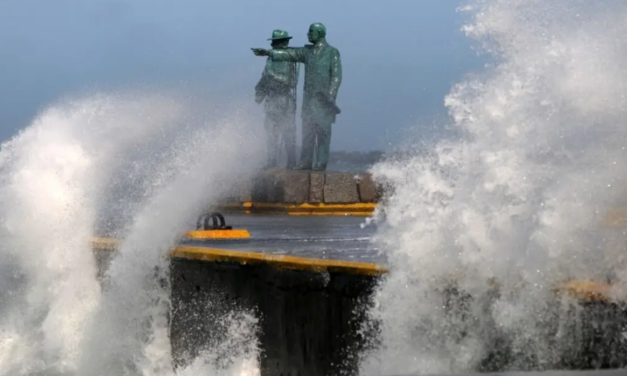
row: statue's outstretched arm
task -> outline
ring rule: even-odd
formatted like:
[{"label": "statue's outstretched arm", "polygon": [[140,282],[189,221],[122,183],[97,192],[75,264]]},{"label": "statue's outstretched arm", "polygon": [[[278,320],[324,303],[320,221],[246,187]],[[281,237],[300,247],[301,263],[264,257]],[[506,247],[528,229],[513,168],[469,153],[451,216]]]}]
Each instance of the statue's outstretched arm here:
[{"label": "statue's outstretched arm", "polygon": [[273,50],[269,52],[269,56],[275,61],[285,61],[301,63],[306,63],[306,53],[307,55],[306,48],[293,48],[277,50]]},{"label": "statue's outstretched arm", "polygon": [[332,100],[335,101],[340,86],[342,81],[342,74],[341,59],[340,54],[338,50],[334,50],[333,54],[331,58],[331,82],[329,95]]}]

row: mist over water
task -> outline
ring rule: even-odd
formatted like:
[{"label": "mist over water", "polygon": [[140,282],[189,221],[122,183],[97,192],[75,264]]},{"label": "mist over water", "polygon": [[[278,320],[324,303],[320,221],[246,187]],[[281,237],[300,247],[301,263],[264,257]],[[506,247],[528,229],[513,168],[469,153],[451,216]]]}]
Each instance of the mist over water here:
[{"label": "mist over water", "polygon": [[[167,94],[138,93],[104,94],[55,104],[42,112],[30,126],[2,146],[0,153],[0,273],[0,375],[175,375],[170,359],[167,320],[169,298],[166,255],[179,236],[208,204],[220,198],[236,181],[258,169],[262,159],[254,125],[244,107],[219,112]],[[182,375],[202,373],[252,374],[256,372],[256,338],[249,338],[256,321],[250,316],[247,320],[223,320],[232,334],[223,346],[239,349],[228,354],[230,362],[220,359],[222,368],[210,350],[203,359],[196,359],[190,368],[176,371]],[[90,241],[104,231],[117,234],[124,240],[105,277],[103,289],[98,282]]]},{"label": "mist over water", "polygon": [[[382,162],[372,169],[377,180],[392,185],[394,192],[375,214],[381,225],[376,240],[387,253],[391,272],[379,288],[372,316],[381,322],[381,347],[364,357],[362,368],[364,374],[395,374],[469,372],[482,370],[482,362],[499,343],[500,334],[506,337],[516,358],[511,369],[550,368],[557,355],[548,350],[550,341],[556,341],[566,348],[574,338],[549,337],[544,327],[552,319],[547,308],[556,300],[551,289],[566,279],[625,280],[624,231],[602,226],[609,209],[625,204],[627,91],[627,3],[619,1],[486,0],[473,2],[462,9],[471,17],[463,31],[494,59],[494,65],[456,85],[445,99],[452,125],[460,137],[438,142],[427,150],[419,148],[409,151],[410,157]],[[465,316],[445,299],[445,285],[454,285],[472,295]]]}]

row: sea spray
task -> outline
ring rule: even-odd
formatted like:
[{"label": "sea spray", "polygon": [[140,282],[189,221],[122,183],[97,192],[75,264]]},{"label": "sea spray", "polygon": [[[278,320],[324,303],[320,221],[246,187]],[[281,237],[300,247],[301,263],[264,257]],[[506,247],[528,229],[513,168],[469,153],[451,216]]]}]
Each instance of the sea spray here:
[{"label": "sea spray", "polygon": [[[164,94],[137,92],[100,95],[60,102],[44,110],[31,125],[3,145],[0,151],[0,231],[3,241],[0,247],[1,282],[0,303],[0,375],[110,375],[166,375],[175,373],[171,366],[167,333],[168,294],[165,261],[168,249],[200,210],[223,193],[236,178],[245,176],[257,167],[259,149],[245,108],[219,113],[199,109],[188,101]],[[125,238],[106,276],[103,291],[96,279],[96,269],[90,245],[91,237],[101,234],[102,227]],[[237,352],[232,352],[234,362],[255,372],[255,353],[237,362]],[[216,371],[213,364],[204,364],[204,372]],[[117,219],[111,206],[118,208],[121,220]],[[246,345],[255,343],[248,337]]]},{"label": "sea spray", "polygon": [[[243,125],[224,121],[221,126],[204,128],[192,133],[180,144],[179,154],[171,158],[163,173],[177,172],[153,194],[135,215],[127,236],[119,248],[119,253],[108,270],[109,284],[105,295],[106,299],[94,321],[94,335],[86,347],[95,350],[93,356],[86,359],[84,366],[91,372],[97,374],[118,374],[128,367],[132,368],[136,362],[135,357],[150,341],[159,340],[167,344],[163,339],[149,338],[155,331],[142,329],[143,324],[154,325],[153,320],[159,320],[164,325],[168,324],[163,319],[169,309],[166,304],[157,305],[157,300],[167,301],[169,292],[161,288],[158,279],[167,279],[167,262],[166,255],[189,223],[189,218],[196,218],[209,203],[219,198],[242,177],[242,173],[253,173],[259,165],[249,162],[255,160],[255,148],[248,145],[236,135],[246,135]],[[150,374],[162,374],[171,367],[168,356],[153,360],[160,363]],[[97,372],[113,364],[121,368],[116,371]],[[107,359],[103,354],[109,354],[111,358]]]},{"label": "sea spray", "polygon": [[[364,356],[362,374],[390,374],[472,372],[486,369],[488,360],[505,347],[514,357],[497,365],[511,369],[551,368],[560,359],[553,349],[566,347],[575,339],[547,329],[553,320],[567,320],[552,315],[553,287],[569,278],[607,280],[625,270],[624,247],[615,247],[626,241],[624,232],[603,228],[604,217],[613,206],[625,204],[626,162],[627,70],[622,62],[627,58],[627,3],[616,1],[511,1],[488,0],[472,2],[463,9],[472,19],[463,29],[490,56],[492,63],[482,72],[456,85],[445,101],[459,138],[440,141],[428,151],[417,150],[409,157],[381,162],[372,169],[376,179],[394,188],[376,214],[381,224],[376,240],[386,252],[391,271],[377,292],[371,317],[379,323],[378,349]],[[465,292],[471,298],[448,299],[455,291]]]},{"label": "sea spray", "polygon": [[[94,278],[94,266],[89,244],[92,235],[99,194],[98,188],[108,174],[107,168],[118,151],[114,145],[99,154],[95,152],[101,136],[115,137],[125,131],[127,135],[136,135],[136,141],[156,126],[150,119],[134,130],[126,130],[128,123],[145,121],[141,110],[149,111],[162,119],[176,115],[176,107],[154,97],[151,108],[140,100],[133,103],[121,101],[112,104],[112,98],[95,96],[79,102],[72,101],[54,106],[40,114],[32,125],[4,144],[0,152],[0,201],[2,221],[0,232],[2,239],[2,265],[7,275],[14,276],[3,288],[4,298],[2,304],[5,313],[2,324],[3,362],[0,368],[3,374],[64,373],[73,371],[80,356],[80,340],[85,321],[99,301],[100,288]],[[126,144],[118,143],[122,150]]]}]

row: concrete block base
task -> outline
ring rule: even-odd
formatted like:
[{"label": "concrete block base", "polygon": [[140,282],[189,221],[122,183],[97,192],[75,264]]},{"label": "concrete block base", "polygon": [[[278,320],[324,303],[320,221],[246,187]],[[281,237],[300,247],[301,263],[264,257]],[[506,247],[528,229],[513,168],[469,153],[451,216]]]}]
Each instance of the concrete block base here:
[{"label": "concrete block base", "polygon": [[273,169],[260,172],[251,182],[242,182],[230,197],[226,197],[224,201],[232,203],[243,203],[249,201],[255,203],[307,204],[336,204],[377,203],[381,197],[382,193],[369,174],[346,172],[325,172],[299,171],[283,169]]}]

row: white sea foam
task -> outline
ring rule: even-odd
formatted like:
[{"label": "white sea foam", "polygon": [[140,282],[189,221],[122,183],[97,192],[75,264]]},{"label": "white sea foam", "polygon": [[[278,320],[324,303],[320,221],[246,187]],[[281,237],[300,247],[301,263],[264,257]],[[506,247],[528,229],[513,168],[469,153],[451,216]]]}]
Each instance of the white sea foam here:
[{"label": "white sea foam", "polygon": [[[229,117],[206,109],[201,111],[193,104],[166,94],[139,93],[104,94],[56,104],[43,111],[30,126],[2,146],[0,153],[0,263],[0,375],[184,375],[213,373],[258,374],[255,338],[243,338],[255,326],[254,317],[247,321],[247,328],[242,328],[242,320],[226,321],[233,328],[229,348],[243,350],[231,352],[232,364],[224,369],[210,361],[212,353],[196,360],[192,367],[174,371],[171,363],[166,314],[169,306],[169,291],[158,282],[168,279],[164,261],[167,251],[187,225],[210,203],[223,195],[233,182],[258,168],[260,149],[247,111],[227,111]],[[102,289],[96,278],[96,267],[89,242],[103,227],[125,238],[106,275],[106,288]]]},{"label": "white sea foam", "polygon": [[[627,2],[601,1],[479,0],[462,9],[472,17],[463,30],[489,54],[493,63],[480,73],[456,85],[445,100],[458,137],[437,142],[429,150],[415,149],[406,157],[382,162],[372,169],[377,180],[393,185],[394,192],[376,214],[381,224],[377,239],[390,261],[391,273],[378,291],[372,316],[381,322],[381,346],[362,361],[363,374],[391,374],[467,372],[477,371],[495,345],[498,333],[504,333],[517,355],[513,368],[548,366],[555,360],[544,325],[549,321],[548,306],[554,299],[551,289],[559,282],[569,278],[606,280],[607,276],[625,270],[624,232],[602,226],[609,209],[625,203],[627,127],[627,69],[623,62],[627,56]],[[471,317],[449,308],[441,288],[451,281],[474,297],[468,307]],[[501,294],[490,306],[487,302],[494,284],[500,285]]]}]

